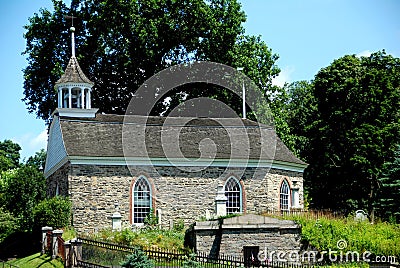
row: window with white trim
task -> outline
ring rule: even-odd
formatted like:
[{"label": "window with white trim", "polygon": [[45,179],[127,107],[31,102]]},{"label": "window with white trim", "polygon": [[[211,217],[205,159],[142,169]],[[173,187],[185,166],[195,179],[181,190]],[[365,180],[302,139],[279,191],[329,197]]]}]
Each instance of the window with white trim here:
[{"label": "window with white trim", "polygon": [[289,200],[290,194],[290,190],[288,182],[285,180],[283,180],[281,184],[280,191],[280,210],[283,211],[289,211],[289,204],[290,204]]},{"label": "window with white trim", "polygon": [[231,214],[240,213],[242,212],[242,188],[239,182],[236,178],[232,177],[230,177],[226,182],[224,187],[225,195],[227,198],[226,206],[226,210],[227,214]]},{"label": "window with white trim", "polygon": [[139,224],[143,223],[145,218],[150,212],[152,206],[152,202],[151,189],[150,184],[144,176],[140,176],[135,183],[133,187],[133,212],[132,210],[133,215],[132,219],[134,224]]}]

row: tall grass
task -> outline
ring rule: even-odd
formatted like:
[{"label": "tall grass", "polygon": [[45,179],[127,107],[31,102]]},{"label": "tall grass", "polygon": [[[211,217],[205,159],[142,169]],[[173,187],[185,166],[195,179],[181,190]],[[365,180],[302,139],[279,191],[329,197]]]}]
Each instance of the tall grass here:
[{"label": "tall grass", "polygon": [[184,239],[185,233],[184,231],[157,229],[144,229],[134,230],[127,228],[120,231],[113,231],[110,229],[106,229],[102,230],[95,234],[90,235],[88,238],[91,239],[120,244],[121,245],[137,247],[143,249],[147,250],[154,249],[158,249],[180,251],[184,251]]},{"label": "tall grass", "polygon": [[318,219],[313,219],[299,215],[285,216],[285,218],[293,220],[300,224],[302,228],[302,238],[303,242],[320,251],[329,250],[341,250],[345,252],[352,251],[356,251],[361,254],[367,250],[376,256],[396,256],[399,261],[400,256],[400,224],[392,224],[385,222],[380,222],[373,224],[367,221],[359,221],[355,220],[351,217],[345,218],[326,218],[322,217]]}]

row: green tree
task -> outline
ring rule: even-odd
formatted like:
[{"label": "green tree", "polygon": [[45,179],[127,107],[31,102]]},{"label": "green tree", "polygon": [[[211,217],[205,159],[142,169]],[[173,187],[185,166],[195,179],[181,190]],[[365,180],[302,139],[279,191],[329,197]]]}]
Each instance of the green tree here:
[{"label": "green tree", "polygon": [[35,206],[33,213],[34,217],[34,224],[37,229],[44,226],[50,226],[54,228],[58,228],[69,227],[71,222],[71,211],[72,203],[68,198],[64,197],[56,196],[56,197],[45,199]]},{"label": "green tree", "polygon": [[[56,106],[56,93],[53,86],[66,67],[70,55],[68,26],[72,23],[64,18],[66,14],[79,17],[73,21],[76,28],[76,41],[78,60],[83,70],[95,84],[92,98],[94,107],[99,107],[101,112],[123,114],[131,98],[139,86],[154,74],[172,65],[199,60],[213,61],[236,67],[243,67],[246,74],[254,80],[256,84],[265,89],[270,85],[271,79],[280,72],[275,63],[278,57],[257,37],[244,35],[242,23],[247,19],[237,0],[190,0],[178,1],[162,0],[158,1],[146,0],[127,1],[119,0],[92,1],[86,0],[73,0],[69,9],[61,0],[53,0],[54,12],[43,9],[29,19],[29,24],[25,26],[26,49],[24,53],[28,59],[28,65],[24,70],[24,101],[28,107],[29,112],[34,112],[47,122]],[[172,92],[170,104],[165,107],[162,99],[153,113],[159,114],[171,109],[185,99],[200,96],[207,96],[220,99],[240,112],[240,97],[228,95],[226,91],[217,87],[191,85]]]},{"label": "green tree", "polygon": [[38,171],[36,167],[24,165],[18,169],[10,177],[4,191],[4,196],[5,208],[9,211],[16,217],[20,218],[20,225],[23,230],[31,231],[33,223],[33,210],[36,205],[46,197],[46,181],[42,172]]},{"label": "green tree", "polygon": [[400,144],[397,148],[393,161],[386,163],[383,169],[384,171],[382,175],[379,179],[379,184],[380,186],[377,200],[375,204],[377,208],[379,216],[387,220],[394,219],[398,224],[400,221]]},{"label": "green tree", "polygon": [[308,157],[309,141],[307,132],[314,119],[313,116],[316,111],[316,104],[312,89],[312,84],[307,81],[300,81],[287,84],[282,88],[275,87],[274,97],[270,104],[271,110],[274,116],[276,130],[279,136],[288,148],[303,160],[308,161]]},{"label": "green tree", "polygon": [[306,185],[310,192],[315,207],[352,210],[362,208],[373,212],[373,201],[375,197],[379,178],[384,164],[392,157],[395,147],[399,143],[400,129],[399,125],[400,89],[400,59],[387,55],[383,50],[368,57],[345,56],[335,61],[329,66],[320,70],[313,81],[313,93],[316,103],[316,111],[312,116],[311,125],[306,133],[309,139],[310,145],[307,159],[311,165],[306,169],[305,177]]},{"label": "green tree", "polygon": [[43,149],[39,150],[41,151],[36,152],[34,156],[30,156],[26,162],[26,165],[32,166],[39,170],[43,172],[45,167],[46,159],[46,151]]},{"label": "green tree", "polygon": [[14,232],[18,230],[18,219],[16,218],[10,213],[4,209],[0,207],[0,243],[7,237]]},{"label": "green tree", "polygon": [[7,139],[2,142],[0,140],[0,171],[5,171],[11,169],[16,168],[19,166],[20,156],[20,152],[21,148],[19,144],[12,142],[14,141],[8,140]]}]

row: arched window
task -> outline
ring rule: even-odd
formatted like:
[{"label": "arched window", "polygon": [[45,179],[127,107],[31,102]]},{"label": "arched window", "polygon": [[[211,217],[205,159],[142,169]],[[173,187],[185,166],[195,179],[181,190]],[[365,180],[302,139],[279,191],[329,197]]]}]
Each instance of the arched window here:
[{"label": "arched window", "polygon": [[289,211],[289,204],[290,190],[288,182],[285,180],[283,180],[280,189],[280,210],[283,211]]},{"label": "arched window", "polygon": [[227,214],[231,214],[240,213],[242,212],[242,190],[241,186],[239,182],[236,178],[232,177],[230,177],[227,181],[224,188],[225,194],[227,198],[226,209]]},{"label": "arched window", "polygon": [[144,220],[149,213],[152,206],[152,201],[150,184],[144,176],[141,176],[135,183],[133,187],[133,212],[132,210],[133,216],[133,223],[135,224],[144,222]]}]

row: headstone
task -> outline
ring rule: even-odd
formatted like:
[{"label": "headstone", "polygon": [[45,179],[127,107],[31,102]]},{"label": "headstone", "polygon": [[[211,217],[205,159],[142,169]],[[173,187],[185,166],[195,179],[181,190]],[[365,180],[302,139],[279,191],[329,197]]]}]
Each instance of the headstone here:
[{"label": "headstone", "polygon": [[357,210],[355,213],[355,220],[358,221],[364,221],[368,220],[368,216],[366,212],[362,210]]},{"label": "headstone", "polygon": [[226,206],[227,198],[225,195],[224,186],[222,185],[218,185],[217,188],[217,195],[215,199],[216,209],[216,216],[218,217],[222,216],[226,216]]},{"label": "headstone", "polygon": [[122,217],[118,210],[118,204],[116,201],[115,206],[116,212],[113,213],[111,217],[112,223],[112,230],[120,231],[122,229],[122,225],[121,221]]}]

